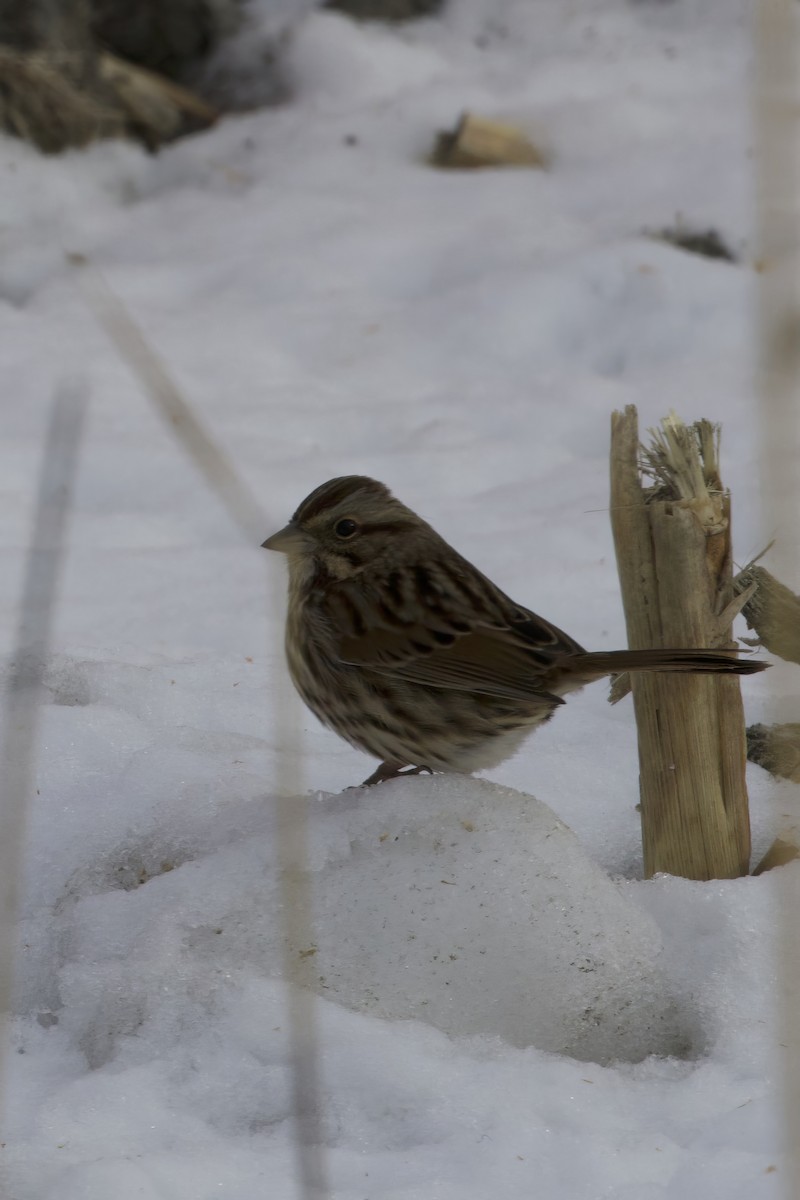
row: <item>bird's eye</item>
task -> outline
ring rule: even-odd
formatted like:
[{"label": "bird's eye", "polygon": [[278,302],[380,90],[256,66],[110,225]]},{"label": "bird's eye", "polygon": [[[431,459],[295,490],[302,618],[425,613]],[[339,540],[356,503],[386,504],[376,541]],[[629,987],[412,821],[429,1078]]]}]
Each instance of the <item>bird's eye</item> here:
[{"label": "bird's eye", "polygon": [[344,519],[337,522],[334,528],[335,535],[342,539],[347,539],[351,538],[355,535],[359,528],[356,522],[350,519]]}]

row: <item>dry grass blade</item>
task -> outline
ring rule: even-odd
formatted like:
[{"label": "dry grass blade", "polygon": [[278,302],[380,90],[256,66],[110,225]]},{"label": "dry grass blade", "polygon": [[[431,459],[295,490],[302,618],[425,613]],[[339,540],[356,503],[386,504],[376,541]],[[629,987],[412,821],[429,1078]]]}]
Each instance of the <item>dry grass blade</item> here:
[{"label": "dry grass blade", "polygon": [[[305,1200],[324,1200],[330,1194],[323,1145],[320,1093],[319,1042],[316,1021],[316,1000],[307,985],[305,960],[297,950],[313,944],[311,880],[307,859],[307,806],[294,765],[299,759],[295,705],[283,696],[275,706],[277,757],[276,801],[285,953],[284,972],[290,986],[288,1021],[300,1196]],[[190,407],[164,365],[117,296],[95,272],[83,277],[83,293],[91,310],[141,384],[157,410],[248,542],[257,547],[273,526],[212,436]],[[271,572],[273,608],[278,611],[285,602],[277,572]]]},{"label": "dry grass blade", "polygon": [[163,363],[117,296],[96,271],[82,273],[83,294],[93,314],[109,336],[120,356],[138,378],[157,411],[177,438],[212,490],[216,494],[247,541],[259,545],[269,527],[267,518],[254,496],[236,473],[226,456],[191,409]]},{"label": "dry grass blade", "polygon": [[[70,387],[57,393],[51,412],[40,469],[34,522],[27,558],[13,660],[5,697],[3,731],[0,757],[3,785],[2,804],[0,808],[0,1013],[6,1022],[11,1011],[15,925],[20,892],[27,810],[35,779],[35,756],[42,669],[47,653],[64,550],[64,533],[69,514],[85,409],[85,395]],[[0,1081],[5,1083],[4,1057],[7,1052],[7,1029],[0,1040]]]}]

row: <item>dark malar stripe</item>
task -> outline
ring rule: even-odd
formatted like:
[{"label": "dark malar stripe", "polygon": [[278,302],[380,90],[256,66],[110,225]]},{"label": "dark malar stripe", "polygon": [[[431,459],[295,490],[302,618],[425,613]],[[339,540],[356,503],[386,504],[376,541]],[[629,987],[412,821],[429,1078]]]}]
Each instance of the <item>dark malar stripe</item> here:
[{"label": "dark malar stripe", "polygon": [[345,561],[354,567],[361,565],[361,560],[358,554],[353,551],[348,551],[338,548],[333,552],[337,558]]},{"label": "dark malar stripe", "polygon": [[341,594],[338,598],[340,606],[349,621],[350,629],[353,634],[357,636],[363,636],[366,632],[366,627],[362,615],[354,603],[345,594]]}]

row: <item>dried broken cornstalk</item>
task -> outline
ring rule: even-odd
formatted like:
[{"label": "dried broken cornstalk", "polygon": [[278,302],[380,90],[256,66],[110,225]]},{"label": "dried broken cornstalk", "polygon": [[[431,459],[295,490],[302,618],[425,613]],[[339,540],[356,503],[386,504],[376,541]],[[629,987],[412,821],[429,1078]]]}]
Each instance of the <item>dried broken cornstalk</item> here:
[{"label": "dried broken cornstalk", "polygon": [[[789,662],[800,664],[800,598],[764,568],[751,563],[734,580],[734,589],[745,596],[742,611],[749,628],[755,631],[757,643],[764,646],[772,653]],[[764,768],[774,775],[800,783],[800,723],[779,723],[771,725],[755,725],[747,730],[748,759]],[[795,847],[795,858],[800,851]]]},{"label": "dried broken cornstalk", "polygon": [[454,130],[439,132],[430,160],[437,167],[455,169],[475,169],[497,167],[544,167],[546,158],[522,131],[513,126],[466,112],[460,118]]},{"label": "dried broken cornstalk", "polygon": [[0,129],[26,141],[48,154],[83,146],[99,138],[134,137],[153,150],[165,142],[213,124],[218,114],[195,94],[168,79],[115,57],[102,48],[94,31],[94,12],[87,0],[61,0],[47,5],[29,0],[5,0],[0,5]]},{"label": "dried broken cornstalk", "polygon": [[100,79],[108,86],[125,117],[128,132],[139,139],[150,149],[155,150],[162,144],[189,133],[210,127],[218,118],[218,113],[195,94],[175,82],[142,67],[129,63],[106,52],[99,54],[98,65]]},{"label": "dried broken cornstalk", "polygon": [[734,588],[737,594],[747,594],[742,606],[742,611],[749,628],[756,631],[758,643],[785,660],[800,664],[800,598],[765,569],[750,563],[734,580]]},{"label": "dried broken cornstalk", "polygon": [[[612,415],[611,476],[611,518],[630,648],[733,648],[732,619],[747,596],[735,598],[732,571],[730,497],[720,482],[718,459],[719,430],[706,420],[688,427],[673,416],[664,420],[641,455],[636,408]],[[731,878],[748,873],[750,854],[749,812],[745,780],[746,743],[743,710],[737,675],[689,675],[640,673],[632,681],[639,745],[641,811],[645,875],[663,872],[694,879]],[[654,480],[650,486],[643,485],[642,471]]]},{"label": "dried broken cornstalk", "polygon": [[770,725],[757,724],[747,728],[747,751],[749,760],[761,766],[774,775],[800,784],[800,723],[789,723]]}]

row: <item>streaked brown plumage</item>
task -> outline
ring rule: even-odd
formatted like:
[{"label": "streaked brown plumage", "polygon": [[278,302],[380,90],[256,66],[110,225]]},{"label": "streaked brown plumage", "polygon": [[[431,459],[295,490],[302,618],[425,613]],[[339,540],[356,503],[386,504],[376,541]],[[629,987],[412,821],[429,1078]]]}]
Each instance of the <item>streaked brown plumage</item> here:
[{"label": "streaked brown plumage", "polygon": [[287,664],[298,692],[316,716],[350,743],[383,761],[366,785],[398,775],[403,769],[468,772],[495,765],[511,755],[530,730],[548,719],[567,694],[602,676],[632,670],[752,674],[766,664],[738,659],[730,651],[653,649],[590,654],[561,630],[511,600],[381,484],[367,477],[346,476],[323,483],[303,501],[287,526],[262,544],[287,554],[289,565],[289,599],[286,632]]}]

